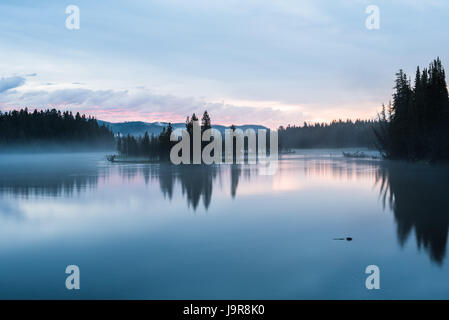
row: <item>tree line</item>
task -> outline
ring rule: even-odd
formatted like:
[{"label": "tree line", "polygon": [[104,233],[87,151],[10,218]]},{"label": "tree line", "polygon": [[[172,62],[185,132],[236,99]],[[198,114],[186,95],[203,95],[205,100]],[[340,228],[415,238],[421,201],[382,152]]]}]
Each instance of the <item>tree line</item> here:
[{"label": "tree line", "polygon": [[421,71],[417,66],[414,84],[401,69],[396,75],[394,91],[391,102],[386,106],[384,105],[379,115],[380,126],[375,132],[377,138],[379,150],[389,159],[403,159],[411,161],[449,161],[449,99],[445,76],[445,71],[439,58],[436,58],[429,66]]},{"label": "tree line", "polygon": [[27,108],[19,110],[14,110],[6,112],[0,112],[0,145],[4,146],[23,145],[67,145],[78,144],[84,146],[88,146],[106,148],[113,148],[115,144],[115,140],[114,135],[110,129],[104,125],[100,126],[95,118],[85,116],[78,113],[75,115],[68,111],[62,112],[54,109],[29,112]]},{"label": "tree line", "polygon": [[281,126],[278,130],[279,142],[279,148],[283,149],[298,148],[332,148],[355,147],[375,147],[376,139],[373,129],[379,125],[378,121],[372,120],[355,120],[357,121],[348,120],[344,121],[340,120],[335,120],[330,123],[321,123],[309,124],[304,122],[303,126],[289,125],[286,127]]}]

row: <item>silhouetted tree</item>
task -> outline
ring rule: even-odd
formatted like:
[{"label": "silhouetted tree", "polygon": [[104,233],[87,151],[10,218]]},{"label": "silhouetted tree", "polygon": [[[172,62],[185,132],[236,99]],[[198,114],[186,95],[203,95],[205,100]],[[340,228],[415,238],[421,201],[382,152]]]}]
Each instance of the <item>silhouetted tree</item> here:
[{"label": "silhouetted tree", "polygon": [[211,120],[209,115],[207,111],[206,110],[203,114],[202,120],[201,121],[201,125],[202,131],[204,131],[211,128]]},{"label": "silhouetted tree", "polygon": [[422,73],[417,67],[413,89],[410,81],[402,70],[396,74],[396,78],[392,103],[387,116],[384,107],[379,115],[380,127],[375,131],[379,148],[388,159],[406,159],[411,161],[424,160],[435,161],[442,160],[449,161],[449,97],[445,77],[444,69],[439,58],[438,58],[429,65],[429,69],[423,69]]}]

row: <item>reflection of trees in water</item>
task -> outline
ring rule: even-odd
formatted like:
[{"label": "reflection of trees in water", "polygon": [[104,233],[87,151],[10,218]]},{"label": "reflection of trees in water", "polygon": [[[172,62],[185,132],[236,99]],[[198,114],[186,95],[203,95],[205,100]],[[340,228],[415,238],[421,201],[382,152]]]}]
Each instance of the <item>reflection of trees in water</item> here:
[{"label": "reflection of trees in water", "polygon": [[[147,184],[151,180],[158,180],[160,189],[163,195],[171,200],[173,196],[175,183],[180,183],[182,194],[186,196],[188,206],[196,210],[201,200],[206,210],[210,206],[212,195],[214,181],[220,174],[223,167],[212,165],[178,165],[164,164],[139,167],[135,167],[123,169],[120,172],[126,180],[131,180],[137,177],[141,172]],[[241,165],[230,165],[230,174],[231,196],[235,197],[240,176],[242,172]],[[249,177],[249,170],[247,174]]]},{"label": "reflection of trees in water", "polygon": [[163,164],[153,164],[149,165],[145,164],[141,165],[121,165],[117,167],[119,174],[123,181],[127,183],[140,180],[143,177],[145,184],[148,185],[150,181],[158,181],[159,183],[160,189],[164,197],[172,198],[176,172],[175,171],[175,166],[168,164],[161,163]]},{"label": "reflection of trees in water", "polygon": [[[171,200],[173,196],[173,192],[175,180],[175,176],[174,167],[171,165],[167,164],[163,164],[159,166],[159,173],[157,176],[159,183],[160,189],[164,197],[168,197]],[[156,174],[156,172],[153,172],[153,178]]]},{"label": "reflection of trees in water", "polygon": [[[125,184],[144,180],[145,184],[152,182],[158,183],[161,192],[165,198],[172,199],[176,182],[180,184],[182,195],[186,196],[188,206],[196,210],[201,201],[207,210],[211,203],[214,180],[224,171],[229,169],[231,196],[236,197],[238,183],[242,173],[249,178],[250,170],[242,169],[242,165],[219,166],[211,165],[181,165],[177,166],[166,163],[146,165],[128,165],[108,166],[104,168],[78,168],[74,169],[69,166],[63,169],[49,170],[42,171],[36,170],[29,174],[20,174],[0,175],[0,194],[10,194],[21,197],[42,196],[50,196],[55,197],[66,196],[70,197],[81,193],[86,190],[96,189],[100,178],[107,180],[115,171]],[[74,172],[81,172],[75,175]]]},{"label": "reflection of trees in water", "polygon": [[186,195],[189,207],[191,204],[195,211],[202,196],[203,206],[207,209],[210,205],[212,194],[213,182],[217,175],[217,170],[215,166],[207,165],[181,165],[179,168],[177,177],[181,184],[182,190],[182,194]]},{"label": "reflection of trees in water", "polygon": [[330,159],[314,159],[312,160],[306,160],[306,165],[304,167],[304,172],[306,176],[319,177],[326,177],[334,179],[352,181],[350,180],[371,179],[375,178],[378,161],[356,160],[349,160],[341,161],[341,159],[334,160]]},{"label": "reflection of trees in water", "polygon": [[231,181],[230,182],[231,187],[230,189],[232,199],[236,197],[239,182],[242,176],[244,180],[249,181],[251,180],[251,177],[252,173],[257,172],[259,168],[240,164],[234,164],[230,165],[230,177]]},{"label": "reflection of trees in water", "polygon": [[241,165],[237,164],[232,164],[230,165],[231,167],[231,194],[232,198],[235,198],[238,184],[241,173]]},{"label": "reflection of trees in water", "polygon": [[449,167],[420,165],[416,164],[388,163],[379,168],[377,179],[384,205],[388,201],[390,207],[393,211],[397,225],[398,242],[403,246],[411,233],[414,229],[418,248],[423,247],[429,254],[431,259],[441,265],[445,256],[449,225]]},{"label": "reflection of trees in water", "polygon": [[164,196],[171,200],[173,196],[175,184],[180,183],[182,195],[186,195],[188,206],[192,206],[195,211],[201,199],[206,210],[211,202],[213,183],[218,173],[217,167],[212,165],[180,165],[178,166],[167,163],[160,163],[162,164],[135,166],[125,166],[119,167],[120,176],[126,181],[132,181],[140,179],[143,177],[146,184],[152,181],[158,181],[161,192]]},{"label": "reflection of trees in water", "polygon": [[[180,182],[182,194],[186,196],[189,206],[192,206],[195,211],[202,197],[204,207],[207,209],[211,202],[213,186],[214,181],[220,174],[222,167],[218,167],[213,165],[185,165],[175,166],[168,164],[160,165],[158,177],[162,193],[171,199],[173,192],[173,187],[176,181]],[[234,198],[237,192],[237,188],[242,171],[242,165],[233,164],[229,166],[231,195]],[[244,170],[246,176],[249,180],[250,174],[250,170]]]},{"label": "reflection of trees in water", "polygon": [[0,178],[0,194],[11,194],[14,196],[26,198],[36,196],[40,197],[45,196],[57,197],[62,195],[71,196],[77,193],[78,194],[87,189],[93,189],[97,187],[98,181],[98,177],[96,174],[90,175],[53,174],[37,174],[35,173],[31,175],[4,177]]}]

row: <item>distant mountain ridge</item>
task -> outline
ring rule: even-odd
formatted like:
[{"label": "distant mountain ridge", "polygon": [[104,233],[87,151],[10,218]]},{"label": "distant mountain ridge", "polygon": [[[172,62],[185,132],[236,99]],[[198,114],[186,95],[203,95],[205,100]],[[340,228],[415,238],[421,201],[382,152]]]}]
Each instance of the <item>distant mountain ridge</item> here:
[{"label": "distant mountain ridge", "polygon": [[[138,136],[142,136],[145,134],[146,130],[150,136],[153,134],[158,135],[162,132],[163,128],[168,126],[168,122],[151,122],[135,121],[115,123],[99,120],[97,121],[99,125],[105,125],[109,127],[113,132],[115,134],[119,133],[123,135],[127,135],[129,134],[136,137]],[[267,127],[259,125],[240,125],[235,128],[245,130],[250,128],[255,130],[262,129],[268,129]],[[218,130],[223,134],[230,126],[218,125],[212,125],[212,127]],[[185,123],[172,123],[173,129],[185,128]]]}]

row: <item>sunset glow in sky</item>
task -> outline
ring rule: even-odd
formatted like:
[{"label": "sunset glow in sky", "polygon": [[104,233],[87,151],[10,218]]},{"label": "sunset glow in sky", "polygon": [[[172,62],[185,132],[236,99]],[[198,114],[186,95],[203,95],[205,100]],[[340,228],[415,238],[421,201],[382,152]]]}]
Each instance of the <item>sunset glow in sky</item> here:
[{"label": "sunset glow in sky", "polygon": [[[216,124],[262,124],[274,128],[280,125],[351,118],[374,118],[383,103],[390,100],[395,72],[401,67],[412,77],[417,65],[425,66],[438,55],[447,68],[449,61],[449,43],[445,34],[449,23],[449,1],[437,0],[422,1],[418,0],[375,1],[353,0],[218,0],[210,1],[190,0],[72,1],[68,3],[59,1],[4,0],[0,4],[0,102],[1,110],[24,107],[31,109],[53,107],[63,110],[80,111],[106,121],[167,121],[180,122],[193,112],[200,113],[207,109]],[[80,30],[69,30],[65,27],[66,7],[69,3],[80,7]],[[365,26],[366,6],[376,4],[380,10],[380,30],[368,30]]]}]

